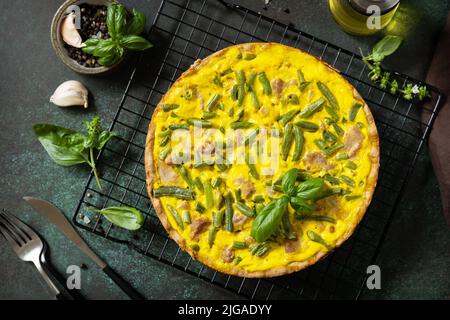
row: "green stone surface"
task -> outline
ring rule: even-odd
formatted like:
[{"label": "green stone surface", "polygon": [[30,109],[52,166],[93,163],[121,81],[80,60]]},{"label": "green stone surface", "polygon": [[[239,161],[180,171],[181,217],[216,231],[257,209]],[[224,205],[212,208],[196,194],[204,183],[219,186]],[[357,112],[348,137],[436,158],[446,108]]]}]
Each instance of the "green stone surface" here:
[{"label": "green stone surface", "polygon": [[[98,113],[109,126],[115,113],[132,68],[131,61],[115,74],[101,77],[83,77],[72,72],[57,59],[50,44],[49,33],[52,16],[62,1],[47,0],[35,1],[16,0],[0,2],[0,22],[3,28],[0,50],[0,97],[2,128],[0,149],[1,185],[0,207],[7,208],[30,224],[46,239],[51,249],[50,260],[59,273],[64,275],[68,265],[87,264],[87,269],[82,271],[82,294],[88,299],[127,299],[122,291],[85,256],[78,251],[63,235],[31,209],[21,198],[26,195],[47,199],[63,210],[67,217],[72,217],[89,173],[88,168],[81,166],[66,168],[54,165],[35,138],[31,128],[34,123],[48,122],[79,129],[82,121]],[[450,296],[450,234],[442,213],[437,183],[425,149],[419,159],[411,181],[387,235],[378,260],[382,270],[382,290],[366,291],[361,298],[372,299],[444,299]],[[155,260],[143,256],[127,247],[80,230],[81,234],[96,252],[148,299],[215,299],[238,298],[234,294],[172,268]],[[425,77],[439,32],[444,24],[449,9],[447,1],[410,0],[402,2],[393,32],[404,36],[406,41],[397,54],[386,61],[388,67],[420,79]],[[329,12],[327,1],[273,0],[264,12],[264,0],[248,0],[241,3],[286,23],[292,23],[300,29],[355,52],[361,47],[366,52],[381,36],[363,38],[350,36],[339,29]],[[4,240],[0,237],[0,299],[49,299],[53,298],[33,266],[18,259]],[[73,108],[59,108],[48,102],[49,96],[60,83],[70,79],[79,79],[89,88],[92,100],[89,109]],[[147,15],[150,26],[159,4],[157,0],[134,1],[121,1],[129,7],[136,7]],[[30,23],[24,23],[24,17],[33,17]]]}]

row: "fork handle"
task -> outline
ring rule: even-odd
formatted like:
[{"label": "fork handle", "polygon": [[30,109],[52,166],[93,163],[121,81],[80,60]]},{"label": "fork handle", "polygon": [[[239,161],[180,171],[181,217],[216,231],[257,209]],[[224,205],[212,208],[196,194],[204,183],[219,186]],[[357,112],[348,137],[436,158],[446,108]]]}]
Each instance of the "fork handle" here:
[{"label": "fork handle", "polygon": [[41,261],[33,261],[36,267],[44,280],[51,289],[52,291],[55,295],[58,300],[61,300],[61,293],[58,288],[42,266],[43,265],[39,262]]}]

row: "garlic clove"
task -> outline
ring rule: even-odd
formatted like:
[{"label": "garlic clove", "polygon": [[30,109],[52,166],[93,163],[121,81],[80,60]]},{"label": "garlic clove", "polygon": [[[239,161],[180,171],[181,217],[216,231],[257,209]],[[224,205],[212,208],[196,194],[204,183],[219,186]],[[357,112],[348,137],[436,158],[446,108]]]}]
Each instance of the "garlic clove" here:
[{"label": "garlic clove", "polygon": [[53,94],[50,98],[50,102],[54,103],[56,105],[61,107],[76,106],[84,106],[84,108],[88,108],[88,90],[81,82],[73,80],[65,82],[58,86]]},{"label": "garlic clove", "polygon": [[75,24],[75,13],[71,12],[73,13],[68,14],[64,19],[61,26],[61,34],[64,41],[66,43],[71,46],[78,48],[81,48],[85,46]]}]

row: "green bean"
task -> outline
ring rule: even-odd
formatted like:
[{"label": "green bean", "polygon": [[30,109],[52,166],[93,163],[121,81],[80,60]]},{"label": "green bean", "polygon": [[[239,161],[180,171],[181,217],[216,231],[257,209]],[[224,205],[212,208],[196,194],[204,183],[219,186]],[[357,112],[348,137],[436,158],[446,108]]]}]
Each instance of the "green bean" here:
[{"label": "green bean", "polygon": [[239,202],[243,201],[242,200],[241,191],[241,189],[236,189],[234,192],[236,201]]},{"label": "green bean", "polygon": [[337,124],[336,123],[332,123],[332,127],[333,127],[337,135],[341,136],[345,133],[343,129]]},{"label": "green bean", "polygon": [[210,179],[209,181],[208,179],[204,184],[205,195],[206,201],[206,207],[209,209],[213,207],[214,205],[213,192]]},{"label": "green bean", "polygon": [[286,99],[286,102],[291,104],[294,105],[298,105],[300,102],[298,96],[295,94],[289,94]]},{"label": "green bean", "polygon": [[326,102],[321,98],[320,99],[305,107],[301,113],[300,112],[300,117],[303,118],[308,118],[312,116],[314,114],[322,109],[322,105]]},{"label": "green bean", "polygon": [[302,221],[321,221],[325,222],[336,223],[336,219],[332,218],[332,217],[316,215],[306,215],[302,214],[304,215],[297,215],[296,218],[297,220]]},{"label": "green bean", "polygon": [[283,193],[284,191],[281,186],[277,185],[273,185],[272,188],[274,191]]},{"label": "green bean", "polygon": [[221,75],[222,77],[233,72],[234,71],[230,68],[228,68],[226,69],[220,73],[220,77]]},{"label": "green bean", "polygon": [[356,124],[359,129],[363,129],[364,128],[364,124],[360,122],[357,122]]},{"label": "green bean", "polygon": [[251,91],[250,93],[250,97],[254,108],[258,110],[260,107],[260,105],[259,100],[255,91]]},{"label": "green bean", "polygon": [[361,195],[349,195],[345,196],[345,198],[348,202],[349,201],[355,200],[361,198]]},{"label": "green bean", "polygon": [[325,104],[325,110],[330,116],[333,122],[335,122],[339,121],[340,118],[336,111],[327,104]]},{"label": "green bean", "polygon": [[334,177],[329,174],[326,174],[324,177],[324,179],[330,183],[330,184],[335,185],[339,184],[340,182],[340,180]]},{"label": "green bean", "polygon": [[206,209],[203,205],[202,203],[198,202],[196,204],[195,210],[200,213],[202,214],[203,213],[207,210]]},{"label": "green bean", "polygon": [[282,220],[282,224],[280,225],[284,231],[284,235],[286,239],[290,240],[294,240],[298,237],[297,236],[291,223],[289,216],[289,212],[287,212],[283,215]]},{"label": "green bean", "polygon": [[166,129],[162,131],[158,134],[158,137],[165,138],[163,137],[169,136],[173,133],[172,132],[170,129]]},{"label": "green bean", "polygon": [[189,125],[187,124],[170,124],[169,127],[170,130],[179,130],[177,129],[184,130],[189,130]]},{"label": "green bean", "polygon": [[357,114],[359,110],[363,105],[360,103],[354,103],[350,110],[349,115],[349,119],[350,121],[354,121],[356,118]]},{"label": "green bean", "polygon": [[244,121],[237,121],[239,122],[235,122],[231,123],[230,127],[234,130],[239,129],[244,129],[253,127],[254,125],[253,123]]},{"label": "green bean", "polygon": [[248,206],[241,202],[236,202],[235,205],[236,209],[240,211],[243,214],[248,217],[253,217],[255,216],[255,212],[250,208]]},{"label": "green bean", "polygon": [[194,181],[195,185],[200,192],[203,192],[204,190],[202,180],[201,181],[200,177],[195,177]]},{"label": "green bean", "polygon": [[229,110],[228,115],[231,117],[235,116],[234,115],[234,109],[232,106]]},{"label": "green bean", "polygon": [[293,140],[293,125],[290,123],[288,123],[285,127],[282,144],[282,158],[285,162],[287,160],[289,152],[291,148]]},{"label": "green bean", "polygon": [[225,206],[226,204],[225,211],[225,230],[231,232],[233,232],[234,228],[233,223],[233,217],[234,213],[233,212],[232,201],[232,197],[230,191],[225,197]]},{"label": "green bean", "polygon": [[197,244],[191,244],[190,247],[193,251],[198,252],[200,250],[200,246]]},{"label": "green bean", "polygon": [[194,181],[193,181],[189,171],[182,165],[178,165],[177,168],[180,175],[186,183],[187,183],[191,190],[194,190],[194,185],[195,187]]},{"label": "green bean", "polygon": [[170,205],[167,206],[171,214],[177,225],[178,225],[181,230],[184,230],[184,225],[182,220],[177,210]]},{"label": "green bean", "polygon": [[170,140],[170,136],[165,136],[161,141],[159,145],[162,147],[166,146],[169,142]]},{"label": "green bean", "polygon": [[234,261],[234,265],[238,265],[242,260],[242,257],[238,256],[235,257],[233,263]]},{"label": "green bean", "polygon": [[182,219],[185,224],[191,224],[191,217],[189,211],[185,210],[182,213]]},{"label": "green bean", "polygon": [[256,58],[256,55],[252,53],[246,52],[245,51],[242,55],[242,59],[245,60],[252,60]]},{"label": "green bean", "polygon": [[323,151],[327,149],[327,146],[325,141],[321,139],[315,139],[314,142],[319,149]]},{"label": "green bean", "polygon": [[192,99],[193,95],[193,90],[191,89],[186,89],[183,95],[182,96],[185,100],[189,100],[188,101]]},{"label": "green bean", "polygon": [[308,82],[306,81],[303,73],[302,70],[298,69],[298,73],[299,83],[299,89],[302,93],[311,82]]},{"label": "green bean", "polygon": [[244,145],[246,146],[250,145],[250,142],[254,142],[255,141],[258,134],[259,134],[260,130],[259,128],[256,128],[253,132],[249,134],[249,135],[244,141]]},{"label": "green bean", "polygon": [[171,148],[168,146],[161,150],[161,152],[159,154],[159,160],[164,161],[167,157],[171,151]]},{"label": "green bean", "polygon": [[317,81],[317,86],[321,92],[323,96],[327,99],[331,107],[336,110],[339,110],[339,105],[337,100],[329,88],[323,83],[319,81],[318,83]]},{"label": "green bean", "polygon": [[220,210],[222,206],[222,201],[223,197],[221,192],[219,191],[221,190],[214,190],[213,194],[215,207],[216,209]]},{"label": "green bean", "polygon": [[173,111],[170,115],[170,117],[175,118],[179,118],[179,116],[174,112]]},{"label": "green bean", "polygon": [[355,181],[352,179],[344,175],[341,175],[339,178],[346,184],[352,187],[356,186],[355,185]]},{"label": "green bean", "polygon": [[339,153],[336,157],[335,156],[336,160],[340,161],[349,159],[349,157],[347,153]]},{"label": "green bean", "polygon": [[258,243],[250,246],[250,251],[252,255],[255,255],[259,257],[262,257],[267,254],[271,247],[269,244],[265,243]]},{"label": "green bean", "polygon": [[298,126],[304,130],[310,132],[316,132],[319,128],[320,127],[316,124],[308,121],[299,121],[294,125]]},{"label": "green bean", "polygon": [[320,244],[324,246],[329,250],[333,249],[325,242],[325,241],[322,237],[313,231],[309,230],[308,229],[307,234],[308,238],[312,241]]},{"label": "green bean", "polygon": [[270,95],[272,94],[272,90],[271,85],[265,73],[266,72],[260,72],[257,77],[261,84],[263,88],[263,91],[265,95]]},{"label": "green bean", "polygon": [[244,249],[248,246],[247,245],[245,242],[235,241],[234,240],[232,248],[233,247],[235,249]]},{"label": "green bean", "polygon": [[206,120],[211,119],[217,117],[217,113],[213,112],[211,112],[205,111],[204,113],[203,111],[202,119]]},{"label": "green bean", "polygon": [[213,227],[212,226],[209,230],[208,235],[208,242],[210,249],[214,244],[217,232],[217,229]]},{"label": "green bean", "polygon": [[221,80],[218,75],[216,75],[213,80],[213,83],[217,86],[219,87],[223,87],[223,84]]},{"label": "green bean", "polygon": [[259,180],[260,177],[255,165],[256,164],[249,163],[248,161],[247,165],[249,169],[249,172],[252,176],[254,178],[257,180]]},{"label": "green bean", "polygon": [[214,164],[215,163],[211,160],[207,160],[203,161],[197,162],[193,164],[193,168],[199,168],[207,166],[213,166]]},{"label": "green bean", "polygon": [[265,201],[264,196],[260,195],[255,195],[253,199],[253,202],[257,203],[261,203]]},{"label": "green bean", "polygon": [[242,108],[238,113],[237,113],[235,122],[240,122],[238,121],[242,120],[243,117],[245,112],[244,111]]},{"label": "green bean", "polygon": [[224,134],[226,133],[226,129],[222,126],[220,126],[219,129],[220,132]]},{"label": "green bean", "polygon": [[223,218],[224,214],[223,209],[222,211],[216,212],[214,212],[213,217],[213,226],[216,228],[220,228],[222,226],[223,222]]},{"label": "green bean", "polygon": [[243,70],[239,70],[235,71],[235,73],[236,79],[238,84],[241,85],[245,84],[246,80],[245,73]]},{"label": "green bean", "polygon": [[325,156],[327,156],[327,157],[332,155],[336,152],[344,147],[345,146],[341,143],[336,143],[336,144],[332,146],[325,149],[324,152]]},{"label": "green bean", "polygon": [[337,141],[337,137],[332,133],[327,130],[325,130],[322,132],[322,136],[324,140],[331,143],[335,143]]},{"label": "green bean", "polygon": [[282,116],[280,117],[279,122],[284,126],[294,118],[300,111],[299,109],[295,109],[286,113]]},{"label": "green bean", "polygon": [[176,109],[180,107],[179,106],[178,104],[163,104],[161,107],[164,112],[168,112]]},{"label": "green bean", "polygon": [[236,83],[236,85],[233,85],[230,91],[230,95],[232,100],[235,101],[238,99],[238,95],[239,87]]},{"label": "green bean", "polygon": [[222,172],[226,171],[228,168],[228,166],[222,163],[216,163],[216,167]]},{"label": "green bean", "polygon": [[221,96],[220,94],[214,94],[210,100],[207,105],[207,109],[210,113],[211,112],[218,102],[220,100]]},{"label": "green bean", "polygon": [[299,161],[303,150],[304,140],[304,136],[302,131],[298,126],[294,126],[293,129],[293,130],[295,145],[294,151],[292,159],[294,161]]},{"label": "green bean", "polygon": [[352,161],[348,161],[346,165],[346,167],[352,170],[356,170],[358,168],[357,164]]},{"label": "green bean", "polygon": [[196,118],[188,118],[187,121],[187,123],[196,127],[201,128],[210,128],[213,126],[212,122]]},{"label": "green bean", "polygon": [[211,184],[213,188],[217,188],[221,185],[222,181],[223,180],[219,177],[218,177],[214,179]]}]

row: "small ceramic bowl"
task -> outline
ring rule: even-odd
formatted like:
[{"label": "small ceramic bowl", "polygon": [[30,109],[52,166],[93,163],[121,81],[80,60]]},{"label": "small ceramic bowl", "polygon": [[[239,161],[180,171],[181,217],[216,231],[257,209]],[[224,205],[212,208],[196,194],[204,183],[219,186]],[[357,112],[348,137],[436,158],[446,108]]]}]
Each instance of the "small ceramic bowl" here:
[{"label": "small ceramic bowl", "polygon": [[61,24],[67,13],[68,8],[73,5],[80,5],[84,3],[95,5],[102,5],[107,6],[114,3],[119,3],[115,0],[67,0],[58,9],[53,18],[51,26],[51,43],[56,54],[67,67],[80,74],[95,75],[109,73],[116,69],[123,62],[124,58],[120,60],[114,65],[106,67],[107,66],[94,67],[92,68],[83,66],[69,56],[67,50],[64,45],[65,44],[62,38],[60,28],[61,30]]}]

